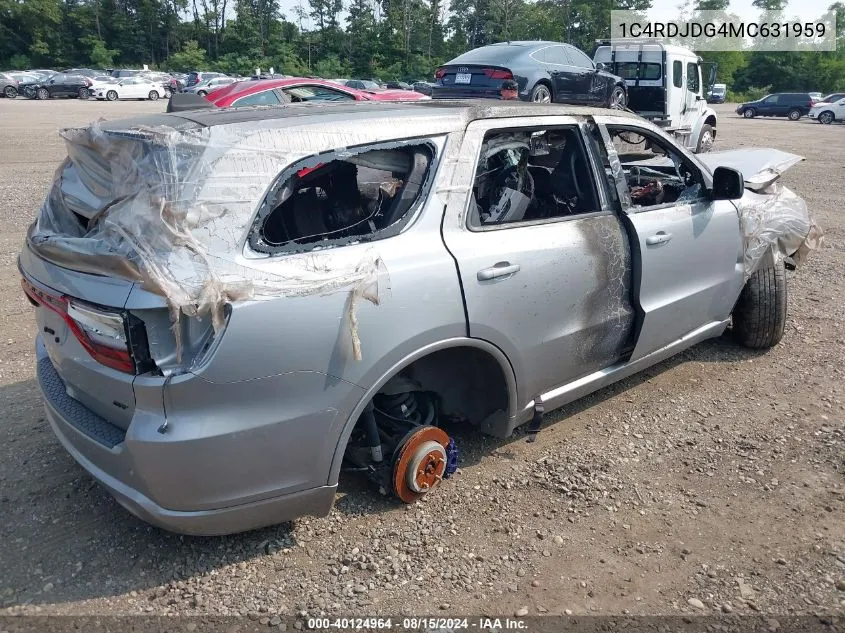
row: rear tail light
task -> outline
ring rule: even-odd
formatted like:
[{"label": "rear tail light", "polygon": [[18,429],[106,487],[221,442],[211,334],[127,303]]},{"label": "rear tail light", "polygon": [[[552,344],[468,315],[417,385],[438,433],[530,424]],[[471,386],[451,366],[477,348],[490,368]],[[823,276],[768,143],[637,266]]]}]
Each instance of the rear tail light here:
[{"label": "rear tail light", "polygon": [[130,352],[130,344],[126,319],[122,314],[84,306],[64,296],[59,297],[51,295],[38,289],[26,280],[22,279],[23,290],[31,301],[55,312],[64,320],[75,337],[94,360],[110,368],[126,373],[135,374],[137,370],[135,360]]},{"label": "rear tail light", "polygon": [[492,79],[496,79],[503,80],[513,79],[513,75],[511,71],[507,70],[497,69],[485,68],[483,72],[484,72],[486,76]]},{"label": "rear tail light", "polygon": [[434,78],[437,79],[442,79],[443,77],[446,73],[445,69],[441,67],[442,68],[437,68],[434,73]]}]

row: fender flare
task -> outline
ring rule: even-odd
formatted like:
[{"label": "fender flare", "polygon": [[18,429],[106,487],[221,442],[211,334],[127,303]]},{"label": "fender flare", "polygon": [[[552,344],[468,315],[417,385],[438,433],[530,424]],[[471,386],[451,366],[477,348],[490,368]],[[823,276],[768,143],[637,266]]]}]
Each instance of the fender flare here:
[{"label": "fender flare", "polygon": [[498,362],[506,381],[508,392],[508,419],[514,418],[518,410],[516,377],[510,362],[502,350],[486,340],[466,337],[454,337],[426,345],[403,358],[392,366],[365,392],[349,415],[339,435],[332,460],[327,485],[337,485],[341,466],[348,441],[353,429],[365,406],[385,383],[400,371],[417,360],[435,352],[458,347],[472,347],[488,353]]},{"label": "fender flare", "polygon": [[692,144],[691,151],[694,151],[695,147],[697,147],[699,137],[701,133],[701,130],[707,118],[711,116],[718,121],[715,111],[711,108],[705,108],[694,125],[690,137],[690,143]]}]

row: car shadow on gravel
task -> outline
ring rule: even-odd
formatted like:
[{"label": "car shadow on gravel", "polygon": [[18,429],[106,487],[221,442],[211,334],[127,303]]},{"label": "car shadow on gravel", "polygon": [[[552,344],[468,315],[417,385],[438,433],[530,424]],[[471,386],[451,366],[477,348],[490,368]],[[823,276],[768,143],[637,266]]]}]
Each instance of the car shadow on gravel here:
[{"label": "car shadow on gravel", "polygon": [[[216,573],[223,568],[258,559],[272,567],[275,552],[298,545],[290,523],[224,537],[193,537],[177,535],[148,525],[125,510],[72,459],[55,438],[44,417],[40,395],[34,379],[0,388],[0,408],[6,413],[0,426],[0,565],[0,608],[16,605],[48,605],[136,593],[139,609],[155,600],[171,599],[160,587]],[[734,362],[756,357],[763,353],[740,348],[725,336],[699,345],[638,374],[545,415],[543,429],[627,391],[687,361],[712,362]],[[398,501],[379,494],[360,474],[342,473],[335,511],[347,516],[391,512],[402,506]],[[506,439],[491,438],[466,427],[449,429],[461,451],[460,468],[469,469],[492,454],[508,458],[508,446],[527,439],[523,429]],[[313,528],[323,520],[308,519]]]}]

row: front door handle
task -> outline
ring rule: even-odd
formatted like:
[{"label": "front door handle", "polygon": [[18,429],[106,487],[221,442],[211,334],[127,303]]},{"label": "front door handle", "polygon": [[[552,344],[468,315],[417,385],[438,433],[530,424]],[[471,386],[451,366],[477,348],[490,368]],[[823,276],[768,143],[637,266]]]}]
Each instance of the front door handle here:
[{"label": "front door handle", "polygon": [[485,281],[497,278],[506,277],[514,274],[520,270],[520,266],[517,264],[510,264],[510,262],[505,261],[496,263],[494,266],[478,271],[477,278],[480,281]]},{"label": "front door handle", "polygon": [[669,242],[672,237],[672,233],[667,233],[663,231],[660,231],[654,235],[650,236],[646,239],[646,245],[657,245]]}]

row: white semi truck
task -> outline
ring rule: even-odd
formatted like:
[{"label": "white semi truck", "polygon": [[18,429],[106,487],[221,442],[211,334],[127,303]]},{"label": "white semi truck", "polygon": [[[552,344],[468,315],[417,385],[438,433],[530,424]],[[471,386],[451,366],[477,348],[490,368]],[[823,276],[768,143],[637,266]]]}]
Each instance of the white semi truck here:
[{"label": "white semi truck", "polygon": [[[706,96],[715,79],[715,64],[706,63],[695,53],[688,49],[651,40],[618,39],[598,41],[593,60],[606,70],[623,78],[627,83],[628,100],[627,107],[672,134],[693,152],[706,152],[711,150],[716,139],[717,120],[715,111],[708,106]],[[705,72],[707,77],[706,86],[704,80]]]}]

